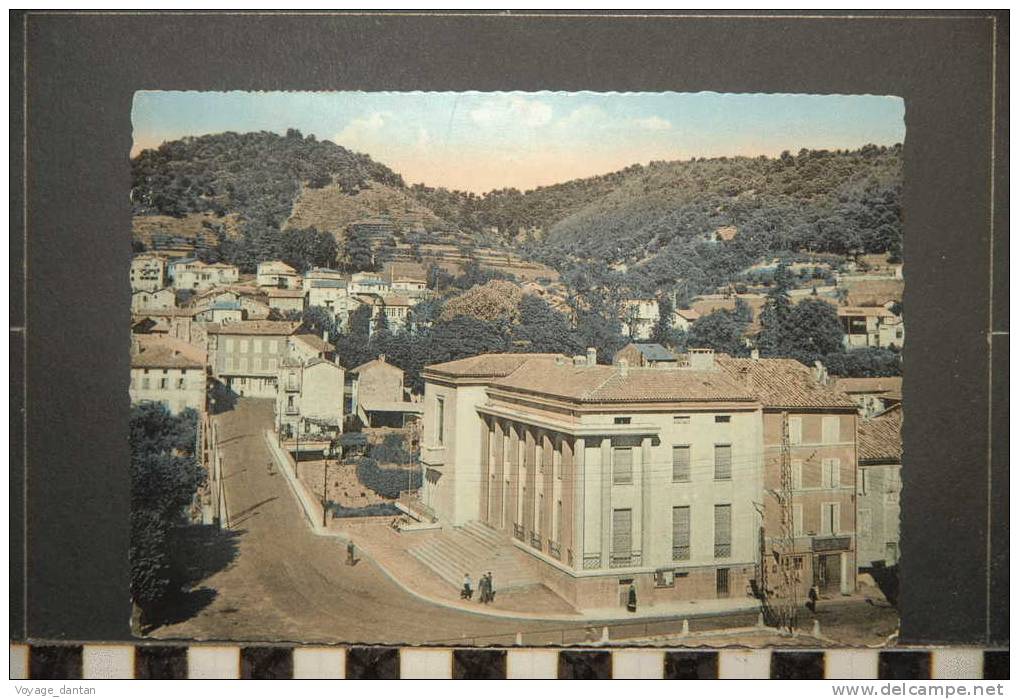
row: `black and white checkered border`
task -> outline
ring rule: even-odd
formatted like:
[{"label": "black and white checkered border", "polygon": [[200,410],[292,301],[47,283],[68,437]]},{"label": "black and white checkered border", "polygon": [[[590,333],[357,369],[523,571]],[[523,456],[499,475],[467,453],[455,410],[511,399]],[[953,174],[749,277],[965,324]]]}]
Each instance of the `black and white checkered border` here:
[{"label": "black and white checkered border", "polygon": [[10,679],[398,679],[769,679],[1008,679],[1008,651],[973,648],[930,648],[883,650],[798,650],[572,649],[536,648],[476,649],[373,646],[327,647],[268,645],[81,644],[40,642],[30,644],[10,643]]}]

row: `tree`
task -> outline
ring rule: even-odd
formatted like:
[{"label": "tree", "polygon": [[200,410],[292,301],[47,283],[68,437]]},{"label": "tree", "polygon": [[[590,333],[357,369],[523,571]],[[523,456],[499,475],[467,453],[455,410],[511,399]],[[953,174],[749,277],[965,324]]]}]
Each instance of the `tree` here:
[{"label": "tree", "polygon": [[611,364],[616,353],[627,344],[628,340],[622,333],[622,327],[618,316],[608,304],[596,301],[590,305],[574,302],[574,310],[577,319],[576,323],[577,333],[583,347],[592,347],[596,349],[598,362],[604,364]]},{"label": "tree", "polygon": [[519,305],[523,296],[519,287],[511,282],[500,280],[492,280],[480,286],[473,287],[446,302],[440,317],[443,320],[450,320],[458,316],[466,316],[482,320],[493,322],[505,319],[514,322],[519,319]]},{"label": "tree", "polygon": [[658,300],[658,318],[652,330],[651,341],[666,346],[674,346],[676,343],[676,334],[672,324],[674,313],[674,308],[672,302],[668,297],[663,295]]},{"label": "tree", "polygon": [[789,293],[792,287],[792,278],[789,273],[788,264],[783,261],[776,270],[773,285],[768,294],[760,316],[761,330],[757,338],[757,346],[765,356],[783,356],[783,339],[788,333],[788,327],[792,305]]},{"label": "tree", "polygon": [[512,328],[512,339],[514,346],[529,352],[544,353],[562,353],[570,356],[580,353],[584,347],[575,329],[571,327],[566,317],[552,307],[543,299],[534,295],[526,295],[520,300],[519,311],[520,322]]},{"label": "tree", "polygon": [[809,365],[829,354],[842,350],[842,332],[836,309],[832,304],[818,298],[811,297],[801,301],[791,309],[785,333],[781,340],[780,349],[781,355],[794,358],[805,364]]},{"label": "tree", "polygon": [[902,376],[901,354],[893,349],[868,347],[836,352],[827,355],[823,361],[830,374],[842,377],[869,377]]},{"label": "tree", "polygon": [[335,315],[333,311],[324,307],[318,306],[310,306],[304,310],[301,318],[304,327],[311,332],[317,335],[322,336],[324,332],[328,338],[337,338],[337,331]]},{"label": "tree", "polygon": [[744,336],[747,324],[742,318],[733,311],[721,309],[714,311],[699,318],[692,324],[686,338],[686,347],[693,349],[710,349],[733,356],[745,356],[748,352]]},{"label": "tree", "polygon": [[356,228],[348,231],[345,243],[346,265],[347,269],[352,272],[369,271],[374,271],[376,267],[375,259],[371,240],[367,234]]}]

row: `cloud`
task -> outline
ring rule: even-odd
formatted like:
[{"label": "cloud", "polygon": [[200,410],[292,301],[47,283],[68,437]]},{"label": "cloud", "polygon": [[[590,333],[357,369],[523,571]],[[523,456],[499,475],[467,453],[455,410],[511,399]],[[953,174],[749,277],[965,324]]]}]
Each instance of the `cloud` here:
[{"label": "cloud", "polygon": [[671,128],[671,122],[658,116],[652,116],[635,120],[635,123],[640,127],[647,130],[667,130]]},{"label": "cloud", "polygon": [[392,115],[387,112],[372,112],[365,116],[352,119],[335,137],[334,142],[340,145],[359,145],[371,141],[389,122]]},{"label": "cloud", "polygon": [[589,125],[596,125],[605,123],[607,119],[607,115],[603,109],[593,105],[584,105],[573,110],[567,115],[556,122],[556,125],[565,128],[574,128]]},{"label": "cloud", "polygon": [[510,122],[521,123],[526,126],[533,127],[543,126],[552,120],[553,110],[551,106],[539,100],[526,98],[515,95],[490,99],[469,112],[470,118],[478,125],[492,125]]}]

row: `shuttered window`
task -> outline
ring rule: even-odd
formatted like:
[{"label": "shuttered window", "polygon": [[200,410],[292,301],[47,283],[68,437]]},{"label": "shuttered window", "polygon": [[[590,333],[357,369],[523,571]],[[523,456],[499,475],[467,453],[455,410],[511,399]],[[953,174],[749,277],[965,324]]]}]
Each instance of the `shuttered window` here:
[{"label": "shuttered window", "polygon": [[821,507],[822,508],[821,515],[822,515],[821,522],[822,534],[829,535],[836,534],[841,531],[840,522],[840,505],[837,503],[823,503]]},{"label": "shuttered window", "polygon": [[690,557],[690,506],[681,506],[679,507],[673,507],[673,531],[672,556],[673,560],[688,560]]},{"label": "shuttered window", "polygon": [[792,480],[792,487],[795,491],[803,488],[802,481],[803,464],[802,460],[792,460],[791,464]]},{"label": "shuttered window", "polygon": [[822,486],[831,489],[836,489],[840,487],[840,459],[836,458],[827,458],[822,461]]},{"label": "shuttered window", "polygon": [[729,480],[732,476],[732,449],[731,445],[715,445],[714,451],[715,457],[715,461],[714,476],[715,480]]},{"label": "shuttered window", "polygon": [[801,443],[802,439],[802,418],[798,417],[791,417],[788,419],[789,439],[790,444],[796,445]]},{"label": "shuttered window", "polygon": [[794,536],[799,536],[803,534],[803,512],[801,504],[793,504],[793,521],[792,523]]},{"label": "shuttered window", "polygon": [[691,477],[690,470],[690,447],[687,445],[673,446],[673,457],[672,461],[673,469],[673,473],[672,478],[673,482],[689,482]]},{"label": "shuttered window", "polygon": [[626,447],[613,449],[613,466],[612,471],[614,484],[629,484],[633,482],[632,458],[632,448]]},{"label": "shuttered window", "polygon": [[828,444],[838,443],[840,438],[839,420],[839,416],[827,416],[822,418],[822,437],[823,443]]},{"label": "shuttered window", "polygon": [[632,510],[628,509],[615,509],[612,513],[612,552],[613,556],[624,557],[629,557],[631,553],[632,539]]},{"label": "shuttered window", "polygon": [[726,504],[724,505],[715,505],[714,510],[714,552],[715,558],[726,558],[731,556],[731,505]]}]

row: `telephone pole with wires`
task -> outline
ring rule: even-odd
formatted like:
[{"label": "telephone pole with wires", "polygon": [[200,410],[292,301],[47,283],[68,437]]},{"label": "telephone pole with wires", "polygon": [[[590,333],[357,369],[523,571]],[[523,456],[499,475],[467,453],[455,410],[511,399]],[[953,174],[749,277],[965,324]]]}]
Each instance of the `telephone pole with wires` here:
[{"label": "telephone pole with wires", "polygon": [[795,629],[798,611],[797,596],[797,586],[792,561],[792,556],[795,546],[795,538],[793,504],[793,478],[792,471],[788,411],[782,411],[782,438],[780,460],[780,485],[779,494],[781,535],[778,558],[779,572],[779,624],[791,632]]}]

